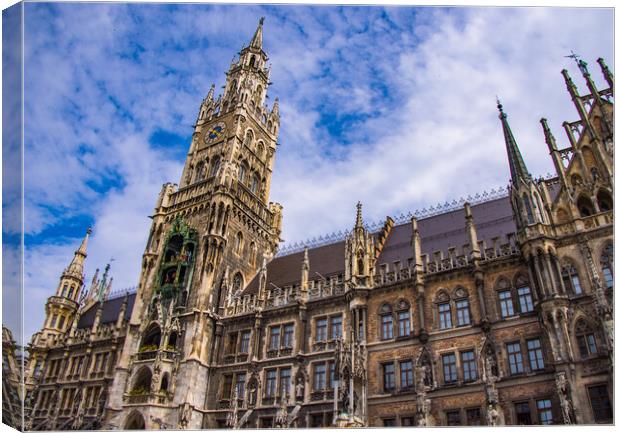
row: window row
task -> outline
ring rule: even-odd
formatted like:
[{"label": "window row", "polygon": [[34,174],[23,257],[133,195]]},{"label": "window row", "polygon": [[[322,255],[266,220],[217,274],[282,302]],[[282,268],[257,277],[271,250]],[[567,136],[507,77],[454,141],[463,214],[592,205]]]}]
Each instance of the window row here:
[{"label": "window row", "polygon": [[315,319],[315,324],[314,337],[315,342],[323,342],[337,340],[342,338],[342,315],[341,314],[325,317],[320,317]]},{"label": "window row", "polygon": [[406,301],[402,300],[397,305],[395,311],[389,303],[387,303],[382,305],[380,312],[380,335],[382,340],[387,340],[395,338],[405,338],[411,336],[413,332],[412,332],[410,306]]}]

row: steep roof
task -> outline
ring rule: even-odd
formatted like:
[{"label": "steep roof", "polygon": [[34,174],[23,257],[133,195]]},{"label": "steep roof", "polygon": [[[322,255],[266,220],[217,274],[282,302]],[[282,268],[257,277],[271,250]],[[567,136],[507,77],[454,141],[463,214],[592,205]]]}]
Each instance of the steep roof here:
[{"label": "steep roof", "polygon": [[[447,252],[448,248],[455,247],[460,252],[464,244],[469,244],[464,209],[459,209],[421,219],[417,222],[421,238],[422,253],[431,255],[437,251]],[[504,243],[507,234],[516,232],[516,227],[509,198],[506,196],[471,206],[479,240],[485,240],[490,247],[493,238],[500,237]],[[310,279],[315,279],[318,273],[326,277],[333,274],[344,272],[344,240],[334,243],[309,249]],[[412,232],[411,223],[403,223],[393,227],[377,260],[377,265],[389,264],[399,260],[404,266],[412,255],[411,240]],[[280,287],[300,282],[303,251],[274,258],[267,266],[267,282]],[[257,294],[259,285],[259,275],[256,275],[245,289],[244,294]]]},{"label": "steep roof", "polygon": [[[118,297],[106,300],[103,305],[103,310],[100,324],[112,323],[117,321],[120,310],[125,297],[124,295]],[[78,328],[89,328],[93,325],[99,304],[95,302],[91,307],[82,314],[78,322]],[[132,293],[128,295],[127,308],[125,312],[125,320],[129,320],[133,309],[136,293]]]}]

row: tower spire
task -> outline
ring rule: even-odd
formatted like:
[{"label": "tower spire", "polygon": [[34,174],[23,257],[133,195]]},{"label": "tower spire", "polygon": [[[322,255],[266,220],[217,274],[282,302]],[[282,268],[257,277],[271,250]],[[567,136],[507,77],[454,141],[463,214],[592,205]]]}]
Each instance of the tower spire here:
[{"label": "tower spire", "polygon": [[359,200],[357,204],[356,222],[355,227],[356,229],[361,228],[363,228],[362,211],[362,204]]},{"label": "tower spire", "polygon": [[83,267],[84,261],[87,256],[87,248],[88,242],[92,229],[89,227],[86,232],[85,236],[82,241],[78,249],[75,251],[74,256],[71,262],[63,274],[67,275],[74,275],[81,279],[83,271]]},{"label": "tower spire", "polygon": [[263,29],[264,17],[260,17],[259,24],[250,43],[250,47],[258,49],[262,49]]},{"label": "tower spire", "polygon": [[502,103],[497,98],[497,107],[499,111],[499,115],[502,125],[507,152],[513,185],[517,185],[519,180],[531,179],[531,176],[528,171],[507,120],[507,115],[504,113]]}]

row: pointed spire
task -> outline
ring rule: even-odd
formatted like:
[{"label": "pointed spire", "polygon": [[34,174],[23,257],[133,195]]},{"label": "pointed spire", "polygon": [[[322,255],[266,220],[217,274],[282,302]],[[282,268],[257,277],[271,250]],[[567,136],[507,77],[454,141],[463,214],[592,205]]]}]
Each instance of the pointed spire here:
[{"label": "pointed spire", "polygon": [[614,79],[613,75],[610,71],[603,58],[598,58],[597,61],[599,64],[601,68],[603,74],[610,88],[613,89],[614,83]]},{"label": "pointed spire", "polygon": [[86,232],[86,234],[80,246],[76,252],[74,253],[79,254],[80,254],[86,257],[87,253],[87,246],[90,234],[92,233],[92,229],[89,227]]},{"label": "pointed spire", "polygon": [[262,49],[263,29],[264,17],[260,17],[259,24],[251,41],[250,46],[250,47],[260,49]]},{"label": "pointed spire", "polygon": [[545,140],[549,148],[550,152],[557,151],[557,147],[555,139],[548,125],[547,120],[546,118],[542,118],[541,117],[540,122],[542,126],[545,138]]},{"label": "pointed spire", "polygon": [[215,85],[216,84],[212,84],[208,93],[206,100],[208,102],[212,102],[214,97]]},{"label": "pointed spire", "polygon": [[362,211],[362,204],[359,200],[356,206],[357,207],[356,220],[355,228],[357,229],[359,228],[363,228]]},{"label": "pointed spire", "polygon": [[509,163],[513,185],[517,186],[519,180],[532,179],[526,167],[515,139],[513,135],[507,120],[507,115],[503,112],[503,107],[498,98],[497,101],[497,107],[499,111],[499,115],[502,125]]},{"label": "pointed spire", "polygon": [[275,116],[279,116],[279,99],[280,98],[276,97],[274,102],[271,114]]}]

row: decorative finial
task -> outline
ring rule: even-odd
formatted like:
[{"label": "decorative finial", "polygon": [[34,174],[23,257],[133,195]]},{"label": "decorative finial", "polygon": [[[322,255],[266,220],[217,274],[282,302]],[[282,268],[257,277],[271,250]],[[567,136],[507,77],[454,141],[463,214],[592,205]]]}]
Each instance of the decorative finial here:
[{"label": "decorative finial", "polygon": [[361,227],[363,226],[362,215],[362,204],[359,200],[356,206],[357,207],[356,220],[356,228]]},{"label": "decorative finial", "polygon": [[89,236],[92,232],[92,228],[90,227],[89,226],[86,232]]},{"label": "decorative finial", "polygon": [[259,25],[263,25],[265,18],[266,17],[261,17],[259,21]]},{"label": "decorative finial", "polygon": [[505,119],[507,116],[503,111],[503,106],[500,101],[498,96],[496,96],[496,100],[497,106],[498,109],[500,114],[499,118],[501,119]]}]

